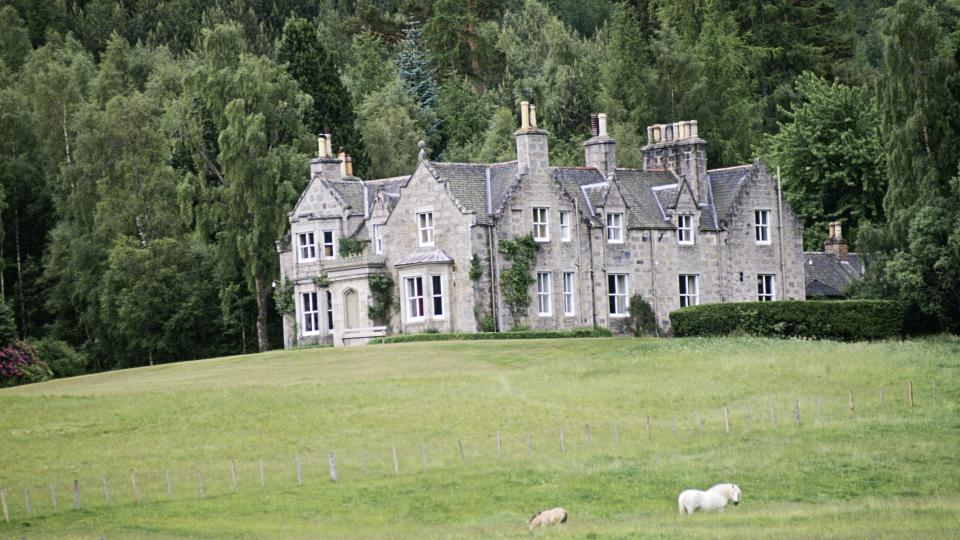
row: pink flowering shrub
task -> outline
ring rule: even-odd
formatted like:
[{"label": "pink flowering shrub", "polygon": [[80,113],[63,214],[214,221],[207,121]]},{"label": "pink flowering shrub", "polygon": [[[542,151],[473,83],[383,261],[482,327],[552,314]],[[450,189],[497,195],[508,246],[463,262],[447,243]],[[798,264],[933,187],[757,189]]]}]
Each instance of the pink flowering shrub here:
[{"label": "pink flowering shrub", "polygon": [[40,359],[35,348],[23,342],[17,341],[0,348],[0,387],[5,387],[44,381],[52,378],[52,372],[46,363]]}]

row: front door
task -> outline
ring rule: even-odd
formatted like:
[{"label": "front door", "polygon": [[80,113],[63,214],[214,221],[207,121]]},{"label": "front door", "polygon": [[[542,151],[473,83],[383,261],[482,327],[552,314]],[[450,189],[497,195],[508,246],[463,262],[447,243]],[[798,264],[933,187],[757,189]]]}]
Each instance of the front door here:
[{"label": "front door", "polygon": [[355,290],[350,289],[344,293],[345,316],[346,314],[345,328],[349,329],[358,327],[359,319],[359,295]]}]

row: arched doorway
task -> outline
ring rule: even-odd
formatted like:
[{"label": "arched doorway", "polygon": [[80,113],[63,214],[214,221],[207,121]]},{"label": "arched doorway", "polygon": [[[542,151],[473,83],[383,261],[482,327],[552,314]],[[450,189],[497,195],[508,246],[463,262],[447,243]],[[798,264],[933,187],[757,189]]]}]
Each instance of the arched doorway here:
[{"label": "arched doorway", "polygon": [[349,289],[344,292],[345,320],[345,329],[349,329],[358,327],[359,321],[359,294],[353,289]]}]

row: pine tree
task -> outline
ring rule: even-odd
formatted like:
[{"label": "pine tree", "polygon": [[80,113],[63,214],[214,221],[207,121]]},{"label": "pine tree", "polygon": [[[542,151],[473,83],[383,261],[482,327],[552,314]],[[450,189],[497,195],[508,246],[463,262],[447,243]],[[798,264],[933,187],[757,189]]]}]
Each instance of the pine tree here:
[{"label": "pine tree", "polygon": [[352,157],[355,175],[363,176],[370,164],[361,138],[356,128],[356,118],[350,96],[340,79],[339,70],[323,46],[317,29],[307,20],[300,18],[291,18],[286,22],[278,53],[279,61],[285,63],[287,71],[298,83],[302,91],[313,97],[313,106],[304,119],[307,128],[314,134],[330,129],[336,146],[344,146]]},{"label": "pine tree", "polygon": [[411,24],[405,29],[397,64],[398,75],[405,93],[424,111],[431,111],[437,103],[439,95],[436,79],[436,71],[432,64],[431,54],[422,46],[421,31],[417,26]]}]

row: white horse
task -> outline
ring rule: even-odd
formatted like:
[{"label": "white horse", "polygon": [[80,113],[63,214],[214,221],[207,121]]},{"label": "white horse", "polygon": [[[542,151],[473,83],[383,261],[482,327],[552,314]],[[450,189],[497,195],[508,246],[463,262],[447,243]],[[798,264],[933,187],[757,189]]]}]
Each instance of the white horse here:
[{"label": "white horse", "polygon": [[692,514],[697,510],[705,511],[722,510],[731,500],[734,505],[738,505],[741,495],[741,491],[738,485],[727,483],[715,485],[706,491],[691,489],[686,490],[680,493],[678,500],[679,512]]},{"label": "white horse", "polygon": [[528,526],[530,530],[540,526],[546,526],[553,525],[558,523],[565,524],[569,515],[566,510],[560,507],[539,512],[532,517],[528,522]]}]

